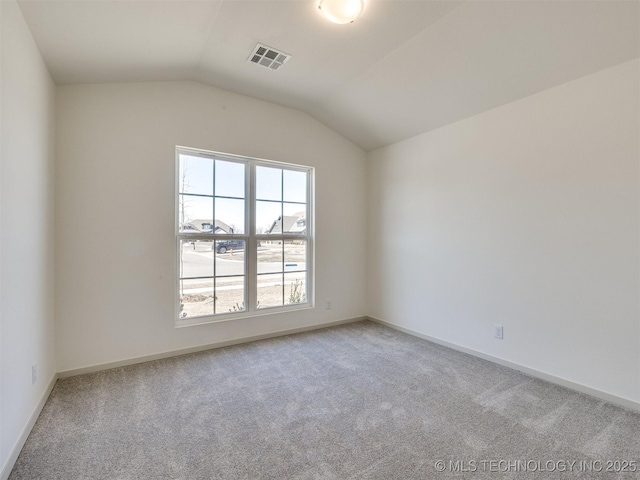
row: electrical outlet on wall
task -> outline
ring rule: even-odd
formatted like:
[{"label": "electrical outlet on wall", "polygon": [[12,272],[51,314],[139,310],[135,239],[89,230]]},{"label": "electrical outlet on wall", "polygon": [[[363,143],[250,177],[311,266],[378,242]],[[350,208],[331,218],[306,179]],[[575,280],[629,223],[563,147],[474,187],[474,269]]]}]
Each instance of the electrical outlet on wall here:
[{"label": "electrical outlet on wall", "polygon": [[330,299],[326,299],[326,303],[325,306],[326,310],[331,310],[332,308],[332,303]]},{"label": "electrical outlet on wall", "polygon": [[501,325],[496,325],[498,324],[494,325],[494,337],[497,339],[503,339],[503,326]]},{"label": "electrical outlet on wall", "polygon": [[34,362],[32,365],[32,384],[35,384],[37,380],[37,363]]}]

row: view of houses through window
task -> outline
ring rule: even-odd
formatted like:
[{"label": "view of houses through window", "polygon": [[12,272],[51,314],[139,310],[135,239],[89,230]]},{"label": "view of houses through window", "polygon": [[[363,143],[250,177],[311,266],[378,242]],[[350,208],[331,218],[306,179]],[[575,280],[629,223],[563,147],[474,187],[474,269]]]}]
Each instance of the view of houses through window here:
[{"label": "view of houses through window", "polygon": [[269,308],[289,308],[293,305],[310,304],[312,243],[311,230],[311,168],[178,148],[177,226],[178,286],[178,319],[183,321],[193,318],[255,312]]}]

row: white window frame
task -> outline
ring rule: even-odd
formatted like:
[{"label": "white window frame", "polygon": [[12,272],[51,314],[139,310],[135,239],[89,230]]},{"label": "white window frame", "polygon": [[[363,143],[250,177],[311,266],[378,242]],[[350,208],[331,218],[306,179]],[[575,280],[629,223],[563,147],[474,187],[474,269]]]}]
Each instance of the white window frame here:
[{"label": "white window frame", "polygon": [[[176,146],[175,161],[175,262],[174,275],[175,287],[174,312],[175,326],[179,327],[220,322],[244,318],[315,308],[315,298],[314,271],[315,261],[314,182],[315,172],[313,167],[299,165],[180,146]],[[217,159],[245,164],[245,217],[244,234],[187,233],[181,232],[179,227],[180,181],[180,154],[203,157],[213,161]],[[202,240],[206,241],[233,240],[245,240],[245,279],[244,302],[246,307],[245,311],[180,318],[180,275],[181,243],[185,240]],[[307,173],[306,226],[306,234],[255,234],[256,192],[255,180],[257,166],[277,168],[303,172]],[[302,240],[306,240],[306,302],[297,304],[270,307],[256,308],[258,294],[257,289],[257,242],[263,240]],[[217,215],[213,211],[213,223]]]}]

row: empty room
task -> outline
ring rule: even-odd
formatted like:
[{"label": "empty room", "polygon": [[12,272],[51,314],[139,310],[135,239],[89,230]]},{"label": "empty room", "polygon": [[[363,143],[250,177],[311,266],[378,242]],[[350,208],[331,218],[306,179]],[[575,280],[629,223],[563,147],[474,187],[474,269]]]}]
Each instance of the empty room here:
[{"label": "empty room", "polygon": [[640,0],[0,0],[0,480],[267,479],[640,479]]}]

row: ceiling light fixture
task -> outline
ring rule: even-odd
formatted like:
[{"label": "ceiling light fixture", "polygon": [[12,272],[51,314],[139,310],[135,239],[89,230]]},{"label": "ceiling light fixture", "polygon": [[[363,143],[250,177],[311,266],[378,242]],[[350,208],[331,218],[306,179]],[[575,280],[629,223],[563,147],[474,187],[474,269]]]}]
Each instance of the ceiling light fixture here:
[{"label": "ceiling light fixture", "polygon": [[317,7],[325,17],[333,23],[342,24],[352,23],[355,20],[360,16],[364,9],[364,0],[318,0]]}]

